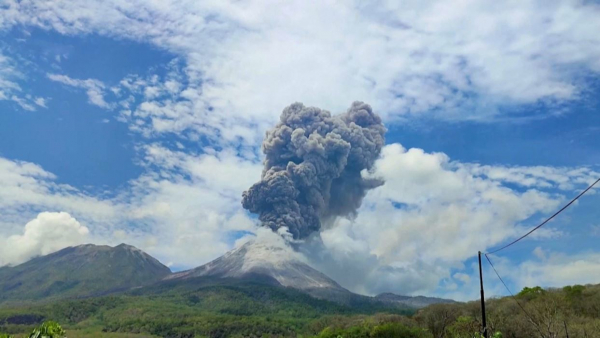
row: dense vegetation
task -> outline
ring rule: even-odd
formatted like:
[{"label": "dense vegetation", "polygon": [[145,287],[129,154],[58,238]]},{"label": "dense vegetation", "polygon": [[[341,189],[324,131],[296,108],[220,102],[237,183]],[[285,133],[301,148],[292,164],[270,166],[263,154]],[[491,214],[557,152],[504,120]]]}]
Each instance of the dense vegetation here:
[{"label": "dense vegetation", "polygon": [[[287,336],[333,338],[401,337],[408,338],[467,338],[480,337],[480,310],[478,302],[432,305],[414,314],[404,310],[363,306],[349,307],[316,299],[294,290],[278,288],[262,284],[232,282],[224,285],[208,284],[158,288],[150,291],[139,291],[124,295],[66,301],[16,308],[0,308],[0,331],[22,337],[36,325],[45,320],[56,320],[64,324],[69,337],[98,337],[106,335],[117,338],[150,336],[171,337],[264,337]],[[600,286],[582,286],[578,285],[558,289],[526,288],[516,296],[523,310],[512,297],[487,300],[488,322],[492,337],[513,338],[559,338],[568,337],[592,338],[600,337]]]},{"label": "dense vegetation", "polygon": [[[566,286],[562,289],[524,288],[515,298],[507,297],[486,301],[487,323],[491,332],[501,332],[503,338],[518,338],[522,337],[559,338],[567,337],[596,338],[600,337],[600,285],[592,286]],[[477,332],[481,326],[480,319],[480,302],[471,302],[460,304],[440,304],[429,306],[415,316],[415,319],[435,337],[448,337],[452,338],[473,337],[468,332]]]},{"label": "dense vegetation", "polygon": [[263,335],[291,336],[304,332],[319,332],[312,328],[313,322],[329,316],[340,315],[350,316],[358,314],[371,314],[380,311],[409,315],[413,311],[368,303],[360,304],[351,307],[313,298],[299,291],[257,283],[220,280],[218,284],[202,278],[202,284],[179,285],[171,287],[164,285],[154,288],[135,291],[127,294],[85,299],[53,302],[20,307],[0,308],[0,332],[7,332],[13,334],[21,334],[43,320],[55,320],[65,325],[68,329],[92,332],[143,333],[164,337],[185,337],[202,336],[219,337]]}]

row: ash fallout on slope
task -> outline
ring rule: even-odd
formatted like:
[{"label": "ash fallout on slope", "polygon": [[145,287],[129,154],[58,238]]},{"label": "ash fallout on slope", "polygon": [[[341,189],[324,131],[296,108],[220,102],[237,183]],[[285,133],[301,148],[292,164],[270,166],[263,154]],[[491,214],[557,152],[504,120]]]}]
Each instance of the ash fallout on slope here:
[{"label": "ash fallout on slope", "polygon": [[304,239],[314,232],[320,230],[322,224],[331,221],[339,216],[354,217],[367,191],[383,184],[382,180],[362,177],[361,171],[371,169],[385,143],[385,128],[379,116],[373,112],[369,105],[361,102],[355,102],[345,113],[333,116],[328,111],[313,107],[306,107],[301,103],[295,103],[285,108],[281,114],[280,121],[272,130],[268,131],[262,145],[262,150],[266,156],[261,180],[243,193],[242,206],[253,213],[257,213],[262,224],[277,232],[282,228],[286,228],[294,239]]}]

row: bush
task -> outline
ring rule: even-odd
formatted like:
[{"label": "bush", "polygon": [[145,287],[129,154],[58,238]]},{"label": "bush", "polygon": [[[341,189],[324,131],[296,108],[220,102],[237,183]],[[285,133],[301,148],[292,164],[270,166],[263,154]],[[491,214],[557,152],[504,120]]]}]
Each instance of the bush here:
[{"label": "bush", "polygon": [[47,321],[40,326],[34,329],[29,336],[29,338],[60,338],[65,337],[65,332],[59,324],[55,322],[51,321]]}]

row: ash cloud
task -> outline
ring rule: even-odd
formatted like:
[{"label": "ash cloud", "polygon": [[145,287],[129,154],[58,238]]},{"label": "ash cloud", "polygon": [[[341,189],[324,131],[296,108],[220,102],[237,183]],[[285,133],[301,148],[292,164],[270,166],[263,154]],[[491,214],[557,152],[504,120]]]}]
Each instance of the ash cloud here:
[{"label": "ash cloud", "polygon": [[343,114],[332,116],[330,112],[314,107],[306,107],[300,103],[295,103],[284,109],[279,122],[272,130],[268,131],[262,145],[262,150],[266,156],[261,180],[243,193],[242,205],[245,209],[258,214],[263,226],[268,227],[277,232],[281,228],[285,227],[295,239],[302,239],[319,230],[322,224],[329,222],[339,216],[354,217],[367,191],[383,184],[383,180],[362,178],[361,170],[370,170],[385,144],[385,129],[379,116],[373,112],[370,106],[361,102],[354,102],[350,108]]}]

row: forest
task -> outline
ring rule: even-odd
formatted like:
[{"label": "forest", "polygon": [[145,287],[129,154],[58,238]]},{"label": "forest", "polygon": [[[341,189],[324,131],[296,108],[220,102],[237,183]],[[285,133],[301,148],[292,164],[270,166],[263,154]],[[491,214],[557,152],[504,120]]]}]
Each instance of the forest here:
[{"label": "forest", "polygon": [[[233,285],[224,287],[212,286],[191,291],[143,295],[131,294],[64,301],[55,301],[43,304],[0,308],[0,332],[15,337],[30,337],[29,333],[45,321],[56,321],[62,325],[68,337],[299,337],[345,338],[378,337],[433,338],[466,338],[481,337],[480,305],[478,301],[450,304],[436,304],[417,311],[345,306],[319,300],[289,289],[276,289],[262,285]],[[539,287],[525,288],[514,297],[490,299],[486,301],[489,337],[517,338],[524,337],[557,338],[570,337],[593,338],[600,337],[600,285],[576,285],[557,289],[546,289]]]}]

